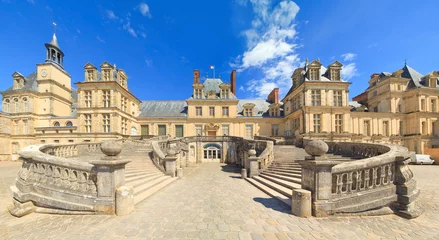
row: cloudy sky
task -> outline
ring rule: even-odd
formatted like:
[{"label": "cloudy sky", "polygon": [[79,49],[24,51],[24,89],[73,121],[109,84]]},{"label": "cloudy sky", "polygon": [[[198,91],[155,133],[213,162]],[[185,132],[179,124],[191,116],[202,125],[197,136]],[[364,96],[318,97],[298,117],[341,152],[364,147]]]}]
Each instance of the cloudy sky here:
[{"label": "cloudy sky", "polygon": [[192,94],[192,70],[199,69],[203,78],[214,76],[209,65],[215,65],[215,74],[228,83],[231,69],[238,70],[237,85],[239,98],[264,98],[275,87],[279,87],[282,95],[286,93],[291,85],[290,77],[295,68],[303,66],[306,58],[311,61],[319,58],[325,66],[337,60],[344,64],[342,77],[352,83],[350,90],[351,98],[365,90],[371,73],[385,71],[392,72],[404,66],[404,61],[423,74],[439,69],[439,64],[436,58],[439,48],[438,18],[432,9],[439,9],[439,1],[379,0],[358,1],[344,0],[322,1],[258,0],[199,0],[177,1],[156,0],[142,1],[123,1],[83,0],[71,1],[41,0],[0,0],[0,67],[0,91],[12,86],[12,74],[17,71],[27,76],[36,70],[35,64],[45,62],[44,43],[49,42],[54,32],[52,22],[56,22],[58,41],[65,54],[65,68],[72,77],[72,84],[83,80],[83,66],[88,62],[98,66],[105,60],[125,70],[129,77],[129,88],[140,100],[169,99],[186,99]]}]

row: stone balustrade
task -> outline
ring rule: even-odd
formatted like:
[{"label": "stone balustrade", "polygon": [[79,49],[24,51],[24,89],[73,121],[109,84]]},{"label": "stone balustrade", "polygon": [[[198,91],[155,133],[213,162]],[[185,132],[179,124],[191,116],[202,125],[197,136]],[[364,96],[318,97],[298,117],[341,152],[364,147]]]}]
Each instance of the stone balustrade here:
[{"label": "stone balustrade", "polygon": [[[13,198],[13,205],[8,208],[11,214],[18,217],[37,211],[48,213],[81,214],[115,214],[115,189],[124,185],[124,167],[130,161],[121,159],[117,155],[121,152],[123,144],[119,141],[109,141],[101,143],[83,143],[59,145],[52,144],[40,145],[32,145],[24,148],[19,154],[23,162],[15,185],[11,187]],[[94,153],[99,151],[101,156],[84,158],[81,154]]]},{"label": "stone balustrade", "polygon": [[271,141],[245,139],[240,137],[228,136],[193,136],[176,139],[156,141],[152,141],[153,155],[153,160],[157,167],[165,173],[168,173],[165,167],[167,163],[166,158],[170,149],[171,150],[175,151],[176,163],[176,169],[184,167],[182,159],[187,155],[189,144],[195,142],[199,143],[206,142],[235,143],[236,152],[238,157],[236,163],[249,171],[250,171],[249,156],[248,151],[253,148],[256,152],[256,156],[258,164],[258,169],[257,173],[252,173],[257,175],[263,169],[267,168],[273,160],[273,142]]},{"label": "stone balustrade", "polygon": [[[419,194],[413,175],[408,165],[410,158],[407,148],[398,145],[365,143],[339,142],[327,142],[329,152],[333,154],[352,158],[348,161],[328,160],[324,155],[320,157],[311,157],[304,161],[299,161],[303,168],[302,173],[302,188],[312,191],[313,201],[313,216],[324,216],[336,214],[356,214],[372,211],[381,213],[392,210],[397,214],[409,218],[418,217],[423,211],[415,205],[415,201]],[[311,140],[302,138],[302,144],[306,146]]]}]

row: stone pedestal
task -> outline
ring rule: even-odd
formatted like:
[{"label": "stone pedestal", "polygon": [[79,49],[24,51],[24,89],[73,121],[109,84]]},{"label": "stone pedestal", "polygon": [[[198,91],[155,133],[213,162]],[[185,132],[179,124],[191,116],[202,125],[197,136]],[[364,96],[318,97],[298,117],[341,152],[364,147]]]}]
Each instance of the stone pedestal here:
[{"label": "stone pedestal", "polygon": [[102,212],[106,214],[115,214],[115,192],[117,188],[125,184],[125,165],[131,161],[127,160],[122,160],[115,156],[106,156],[98,160],[90,161],[90,163],[94,165],[96,169],[97,175],[97,192],[96,209],[98,212]]},{"label": "stone pedestal", "polygon": [[303,189],[293,189],[292,194],[292,213],[297,216],[302,217],[311,217],[312,215],[312,205],[311,192],[307,190]]},{"label": "stone pedestal", "polygon": [[177,157],[175,156],[166,156],[164,160],[165,160],[165,174],[171,176],[171,177],[175,177],[176,175],[176,163]]},{"label": "stone pedestal", "polygon": [[254,149],[250,149],[248,153],[249,157],[248,158],[248,165],[249,173],[248,177],[252,178],[254,176],[258,176],[259,174],[259,159],[260,158],[256,157],[256,152]]},{"label": "stone pedestal", "polygon": [[335,161],[315,160],[306,160],[299,162],[302,168],[302,189],[305,189],[311,191],[312,201],[312,205],[313,215],[317,217],[322,217],[330,215],[333,213],[332,192],[332,167],[339,163]]},{"label": "stone pedestal", "polygon": [[181,178],[185,175],[183,173],[183,169],[182,168],[178,168],[177,171],[177,177]]},{"label": "stone pedestal", "polygon": [[134,191],[132,186],[123,186],[116,189],[116,201],[115,205],[116,211],[116,215],[121,216],[128,215],[132,212],[134,211]]},{"label": "stone pedestal", "polygon": [[247,170],[244,168],[242,168],[241,171],[241,178],[243,179],[247,178]]}]

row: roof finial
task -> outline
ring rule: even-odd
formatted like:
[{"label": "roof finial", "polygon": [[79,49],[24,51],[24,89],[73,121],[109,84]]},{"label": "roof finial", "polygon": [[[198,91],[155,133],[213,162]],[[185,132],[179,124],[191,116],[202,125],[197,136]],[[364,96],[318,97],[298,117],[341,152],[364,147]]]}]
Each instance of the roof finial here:
[{"label": "roof finial", "polygon": [[404,64],[406,67],[407,65],[407,59],[405,59]]},{"label": "roof finial", "polygon": [[318,58],[317,61],[320,62],[320,58]]},{"label": "roof finial", "polygon": [[308,58],[306,58],[306,66],[308,63]]},{"label": "roof finial", "polygon": [[54,30],[54,34],[56,34],[56,28],[57,24],[54,22],[53,21]]}]

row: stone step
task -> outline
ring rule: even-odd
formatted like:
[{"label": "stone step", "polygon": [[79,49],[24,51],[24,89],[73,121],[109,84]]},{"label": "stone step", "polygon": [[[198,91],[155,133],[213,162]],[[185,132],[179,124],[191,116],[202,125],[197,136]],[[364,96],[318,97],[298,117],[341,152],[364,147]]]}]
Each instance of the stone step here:
[{"label": "stone step", "polygon": [[277,184],[290,189],[292,190],[293,189],[301,188],[301,184],[299,184],[285,180],[277,178],[278,177],[274,177],[267,175],[261,174],[260,177],[267,179]]},{"label": "stone step", "polygon": [[268,167],[286,168],[301,168],[301,165],[289,165],[277,164],[273,164]]},{"label": "stone step", "polygon": [[136,180],[131,181],[127,181],[126,179],[126,185],[133,186],[134,188],[135,189],[140,187],[143,185],[147,184],[156,180],[156,179],[161,177],[165,175],[162,173],[156,173],[158,174],[153,174],[146,177],[140,178]]},{"label": "stone step", "polygon": [[260,183],[274,190],[287,197],[291,199],[292,197],[292,189],[287,188],[283,186],[273,182],[265,178],[258,176],[254,176],[253,179],[254,179]]},{"label": "stone step", "polygon": [[295,175],[283,175],[271,172],[270,172],[265,171],[260,174],[262,175],[266,175],[283,180],[288,181],[294,183],[301,184],[301,175],[293,174]]},{"label": "stone step", "polygon": [[271,188],[259,182],[252,178],[246,178],[247,181],[254,186],[267,194],[272,197],[290,206],[292,205],[291,199],[278,192]]},{"label": "stone step", "polygon": [[281,172],[292,173],[301,174],[302,170],[297,168],[277,168],[269,167],[266,169],[273,171]]},{"label": "stone step", "polygon": [[268,170],[264,170],[264,172],[267,172],[275,174],[280,175],[286,176],[299,178],[301,179],[302,174],[299,170],[299,172],[284,172],[278,171],[267,169]]},{"label": "stone step", "polygon": [[134,186],[134,196],[140,195],[142,192],[146,191],[150,188],[154,187],[155,185],[159,184],[164,181],[172,177],[168,176],[167,176],[163,174],[162,175],[156,176],[148,181],[145,182],[136,186]]},{"label": "stone step", "polygon": [[178,179],[177,177],[172,178],[172,177],[167,176],[166,175],[167,179],[160,183],[153,186],[148,189],[136,194],[136,191],[135,194],[134,199],[134,203],[136,204],[149,197],[152,195]]},{"label": "stone step", "polygon": [[141,168],[131,169],[127,169],[125,170],[125,174],[131,174],[140,173],[144,173],[146,171],[155,170],[156,168],[151,167],[149,168]]},{"label": "stone step", "polygon": [[133,181],[148,177],[153,175],[162,174],[161,172],[155,171],[149,171],[151,172],[147,172],[131,175],[125,175],[125,181],[128,182],[133,182]]}]

